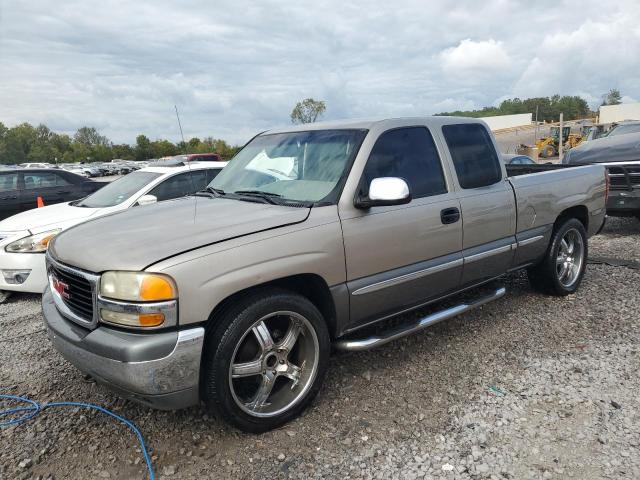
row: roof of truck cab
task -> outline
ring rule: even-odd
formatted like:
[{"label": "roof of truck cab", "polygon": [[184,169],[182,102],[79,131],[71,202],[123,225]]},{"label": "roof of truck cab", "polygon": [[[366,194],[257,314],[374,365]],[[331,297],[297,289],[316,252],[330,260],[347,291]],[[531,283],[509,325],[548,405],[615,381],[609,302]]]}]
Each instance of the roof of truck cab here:
[{"label": "roof of truck cab", "polygon": [[279,127],[265,131],[261,134],[269,134],[318,130],[345,129],[358,129],[369,130],[373,128],[383,128],[386,126],[393,128],[403,124],[409,126],[413,124],[417,124],[431,126],[438,126],[457,123],[480,123],[484,124],[484,121],[478,118],[464,117],[440,116],[427,116],[423,117],[372,118],[356,119],[351,119],[319,122]]}]

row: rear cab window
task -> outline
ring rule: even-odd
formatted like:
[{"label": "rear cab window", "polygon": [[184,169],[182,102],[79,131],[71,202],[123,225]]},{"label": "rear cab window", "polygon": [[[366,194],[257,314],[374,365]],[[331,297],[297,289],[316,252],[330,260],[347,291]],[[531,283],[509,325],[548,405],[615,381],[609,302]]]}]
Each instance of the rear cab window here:
[{"label": "rear cab window", "polygon": [[498,183],[502,178],[502,170],[498,156],[490,136],[485,127],[478,123],[464,123],[458,124],[446,125],[442,127],[444,137],[450,152],[460,187],[464,189],[480,188]]},{"label": "rear cab window", "polygon": [[417,126],[415,127],[404,127],[386,131],[379,136],[371,152],[363,173],[361,184],[361,192],[367,195],[370,183],[373,179],[383,177],[399,177],[407,182],[413,199],[447,193],[447,188],[441,162],[432,135],[426,127]]}]

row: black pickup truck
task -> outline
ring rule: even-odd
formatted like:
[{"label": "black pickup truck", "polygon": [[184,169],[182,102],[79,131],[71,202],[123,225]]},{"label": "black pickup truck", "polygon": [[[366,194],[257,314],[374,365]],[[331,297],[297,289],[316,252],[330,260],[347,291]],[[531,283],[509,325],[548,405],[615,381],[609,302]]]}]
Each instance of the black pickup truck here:
[{"label": "black pickup truck", "polygon": [[628,134],[613,135],[586,142],[570,150],[563,159],[563,164],[568,165],[589,164],[598,163],[605,166],[609,178],[610,192],[607,203],[607,216],[626,217],[634,216],[640,219],[640,133],[626,133]]},{"label": "black pickup truck", "polygon": [[37,198],[41,197],[45,205],[53,204],[78,199],[88,195],[103,187],[106,183],[93,181],[67,171],[56,169],[5,169],[0,171],[0,220],[24,211],[37,207]]}]

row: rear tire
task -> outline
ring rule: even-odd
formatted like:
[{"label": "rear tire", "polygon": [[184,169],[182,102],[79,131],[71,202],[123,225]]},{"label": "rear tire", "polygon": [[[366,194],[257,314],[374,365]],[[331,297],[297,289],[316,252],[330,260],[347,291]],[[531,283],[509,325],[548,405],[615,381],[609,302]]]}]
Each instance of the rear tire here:
[{"label": "rear tire", "polygon": [[578,288],[584,275],[588,253],[587,235],[583,224],[575,218],[567,220],[554,230],[551,241],[544,258],[539,264],[527,270],[530,284],[535,290],[548,294],[558,296],[564,296],[574,293]]},{"label": "rear tire", "polygon": [[203,364],[203,398],[208,408],[232,425],[245,432],[260,433],[273,429],[296,418],[319,392],[327,370],[330,352],[330,338],[325,321],[318,309],[306,298],[288,291],[279,289],[263,289],[241,299],[233,304],[214,319],[216,326],[206,340]]}]

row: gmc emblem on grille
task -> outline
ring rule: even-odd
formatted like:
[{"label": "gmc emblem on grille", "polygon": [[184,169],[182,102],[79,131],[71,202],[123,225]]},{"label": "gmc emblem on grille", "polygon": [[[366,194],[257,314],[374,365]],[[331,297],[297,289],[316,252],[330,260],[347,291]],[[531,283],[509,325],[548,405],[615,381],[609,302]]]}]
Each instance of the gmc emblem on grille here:
[{"label": "gmc emblem on grille", "polygon": [[54,277],[52,277],[53,289],[62,297],[66,299],[70,299],[70,295],[68,292],[68,288],[69,288],[68,284],[65,283],[61,281]]}]

